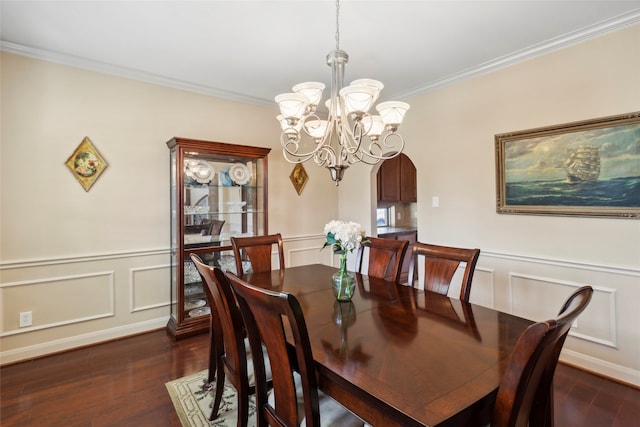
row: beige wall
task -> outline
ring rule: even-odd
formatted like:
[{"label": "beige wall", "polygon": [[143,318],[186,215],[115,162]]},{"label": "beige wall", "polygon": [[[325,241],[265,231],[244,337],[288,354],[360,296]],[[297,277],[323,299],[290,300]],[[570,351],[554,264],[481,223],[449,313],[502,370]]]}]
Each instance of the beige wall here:
[{"label": "beige wall", "polygon": [[[282,233],[286,237],[288,263],[332,262],[330,252],[321,252],[323,225],[337,215],[337,191],[323,168],[306,167],[310,180],[299,197],[289,179],[293,166],[285,162],[279,152],[279,134],[276,119],[277,107],[267,108],[232,102],[10,54],[1,53],[2,127],[1,131],[0,286],[0,332],[2,363],[166,325],[169,313],[169,153],[165,143],[174,136],[271,147],[269,158],[269,231]],[[84,191],[63,163],[87,135],[110,165],[88,193]],[[18,328],[18,312],[33,311],[33,327]]]},{"label": "beige wall", "polygon": [[[243,105],[4,54],[2,68],[2,249],[3,359],[13,360],[65,346],[164,324],[167,314],[168,185],[166,140],[175,135],[274,147],[270,160],[270,230],[284,233],[290,265],[331,260],[327,252],[318,252],[323,224],[334,217],[361,222],[369,232],[375,229],[375,166],[351,166],[337,191],[321,168],[305,167],[312,178],[299,198],[288,180],[291,167],[280,159],[274,109]],[[594,299],[566,343],[563,359],[640,386],[640,314],[636,307],[640,297],[640,220],[496,214],[494,134],[640,110],[640,26],[636,25],[496,72],[461,82],[415,98],[401,131],[407,140],[406,153],[417,167],[419,241],[481,248],[471,301],[534,319],[553,317],[568,294],[582,283],[596,287]],[[111,165],[89,193],[85,193],[62,164],[85,135],[91,138]],[[47,311],[49,326],[39,331],[17,330],[17,312],[29,308],[41,289],[58,286],[64,296],[55,301],[58,310]],[[79,312],[66,301],[64,285],[77,275],[103,294],[102,301],[90,301],[91,308]],[[440,208],[430,207],[431,196],[440,196]],[[107,295],[114,299],[111,306],[103,302]],[[241,124],[250,116],[254,126]],[[41,320],[34,311],[34,325]]]}]

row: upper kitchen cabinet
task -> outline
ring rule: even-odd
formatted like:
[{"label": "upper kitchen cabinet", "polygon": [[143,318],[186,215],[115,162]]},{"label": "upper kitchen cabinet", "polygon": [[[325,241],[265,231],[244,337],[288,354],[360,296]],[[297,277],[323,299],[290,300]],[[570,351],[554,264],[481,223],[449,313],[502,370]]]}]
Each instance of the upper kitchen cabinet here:
[{"label": "upper kitchen cabinet", "polygon": [[377,174],[378,197],[378,201],[383,202],[417,202],[417,196],[416,169],[412,162],[406,155],[401,153],[400,155],[383,162]]},{"label": "upper kitchen cabinet", "polygon": [[181,138],[174,138],[167,142],[170,152],[171,278],[171,308],[168,330],[173,337],[179,338],[207,331],[209,327],[210,306],[206,298],[201,278],[190,258],[190,254],[195,253],[209,265],[235,272],[235,263],[230,238],[234,236],[255,236],[267,234],[267,156],[271,149]]}]

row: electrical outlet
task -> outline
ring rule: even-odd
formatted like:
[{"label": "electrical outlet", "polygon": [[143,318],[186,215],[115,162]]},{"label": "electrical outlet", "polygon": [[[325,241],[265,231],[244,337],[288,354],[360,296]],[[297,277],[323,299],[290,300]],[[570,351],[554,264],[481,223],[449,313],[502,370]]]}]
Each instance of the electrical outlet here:
[{"label": "electrical outlet", "polygon": [[26,312],[20,312],[19,315],[19,327],[27,327],[32,325],[32,313],[33,312],[30,311]]}]

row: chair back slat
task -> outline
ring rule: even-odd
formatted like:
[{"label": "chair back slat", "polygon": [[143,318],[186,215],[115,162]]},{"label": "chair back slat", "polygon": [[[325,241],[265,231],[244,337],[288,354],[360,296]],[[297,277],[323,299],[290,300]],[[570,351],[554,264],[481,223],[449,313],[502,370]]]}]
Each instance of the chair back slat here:
[{"label": "chair back slat", "polygon": [[428,244],[417,241],[414,245],[409,271],[409,283],[416,287],[416,280],[418,277],[418,266],[422,259],[424,270],[423,283],[417,283],[417,287],[423,287],[427,290],[445,295],[447,295],[453,278],[457,270],[461,263],[465,262],[465,268],[461,283],[460,294],[459,299],[463,301],[469,301],[473,276],[477,262],[480,253],[480,249],[471,249],[451,247]]},{"label": "chair back slat", "polygon": [[364,274],[363,265],[364,254],[368,249],[368,265],[366,270],[366,274],[371,277],[390,280],[398,283],[400,279],[402,263],[409,243],[407,240],[399,240],[371,237],[367,237],[365,243],[359,246],[356,259],[356,270]]},{"label": "chair back slat", "polygon": [[243,271],[243,255],[247,257],[251,264],[252,272],[267,272],[272,270],[272,249],[275,244],[278,253],[279,269],[285,269],[283,241],[280,233],[271,235],[244,237],[231,237],[232,247],[234,252],[237,275],[241,275],[248,272]]},{"label": "chair back slat", "polygon": [[452,279],[459,266],[460,262],[455,260],[432,258],[425,258],[425,271],[429,272],[424,276],[424,289],[429,291],[436,292],[443,295],[447,295]]}]

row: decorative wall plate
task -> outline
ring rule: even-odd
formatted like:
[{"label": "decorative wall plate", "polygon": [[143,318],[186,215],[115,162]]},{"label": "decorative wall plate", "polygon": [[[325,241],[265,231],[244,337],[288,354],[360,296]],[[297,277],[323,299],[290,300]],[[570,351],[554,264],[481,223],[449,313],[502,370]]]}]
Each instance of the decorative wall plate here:
[{"label": "decorative wall plate", "polygon": [[87,192],[106,168],[108,164],[93,145],[89,138],[85,137],[65,163],[73,175]]},{"label": "decorative wall plate", "polygon": [[305,185],[309,178],[302,164],[298,162],[295,166],[290,175],[290,179],[298,195],[301,195],[303,189]]},{"label": "decorative wall plate", "polygon": [[240,163],[235,163],[237,164],[232,165],[229,170],[229,174],[234,183],[238,185],[243,185],[249,182],[251,177],[251,173],[248,167],[244,164]]}]

